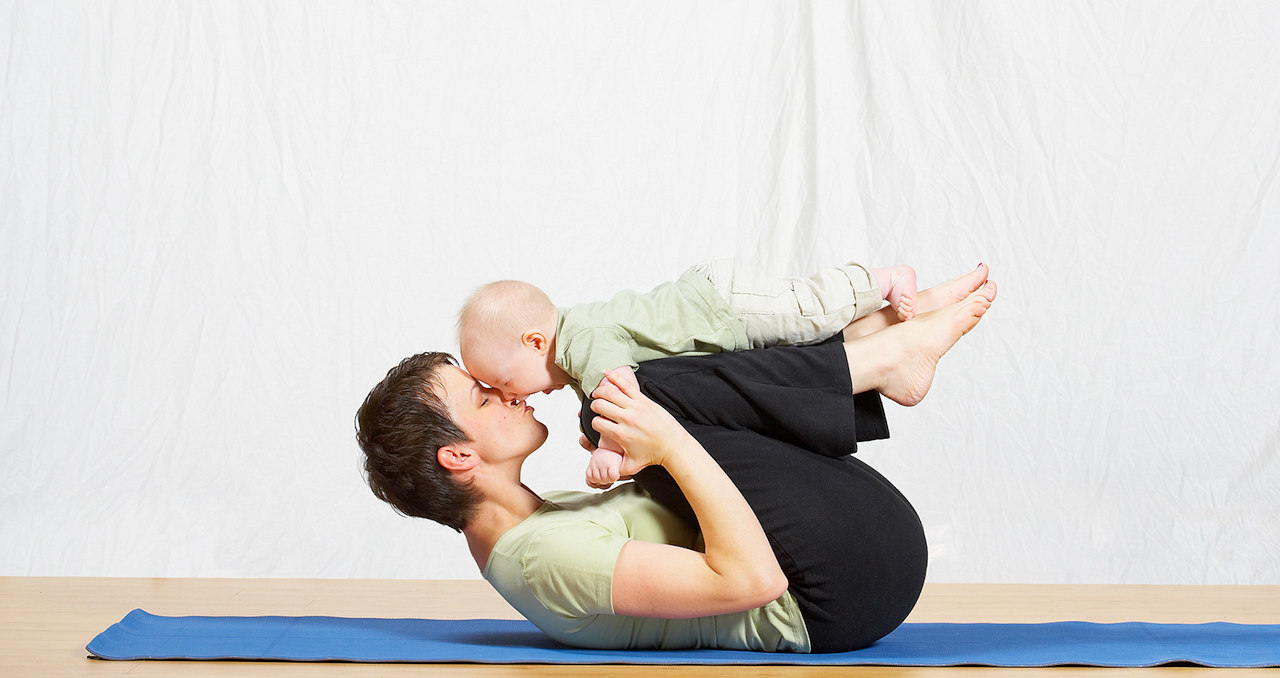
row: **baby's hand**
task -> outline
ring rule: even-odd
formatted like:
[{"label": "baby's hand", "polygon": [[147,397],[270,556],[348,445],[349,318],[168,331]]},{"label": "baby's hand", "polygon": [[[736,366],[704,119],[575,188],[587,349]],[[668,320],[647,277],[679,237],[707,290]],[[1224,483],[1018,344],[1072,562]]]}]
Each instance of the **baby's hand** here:
[{"label": "baby's hand", "polygon": [[[586,470],[586,481],[589,486],[596,489],[608,489],[612,484],[620,479],[620,470],[623,458],[622,453],[605,447],[597,447],[591,454],[591,459]],[[601,444],[607,444],[606,440],[602,437]]]},{"label": "baby's hand", "polygon": [[591,408],[598,416],[592,420],[592,427],[601,434],[601,440],[610,440],[626,453],[619,473],[624,477],[629,477],[650,465],[664,465],[667,455],[681,452],[686,446],[683,442],[691,441],[692,437],[667,411],[643,394],[631,370],[606,371],[606,379],[594,390]]}]

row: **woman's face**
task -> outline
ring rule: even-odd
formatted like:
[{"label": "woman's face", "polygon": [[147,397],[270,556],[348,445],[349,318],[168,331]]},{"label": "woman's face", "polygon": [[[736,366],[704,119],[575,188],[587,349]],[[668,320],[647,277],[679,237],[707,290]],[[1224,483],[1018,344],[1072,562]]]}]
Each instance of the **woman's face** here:
[{"label": "woman's face", "polygon": [[454,421],[473,441],[468,445],[477,450],[485,460],[491,462],[514,458],[524,458],[540,447],[547,437],[547,427],[533,417],[533,408],[522,402],[504,402],[500,391],[485,386],[459,367],[447,365],[440,373],[443,390],[442,396]]}]

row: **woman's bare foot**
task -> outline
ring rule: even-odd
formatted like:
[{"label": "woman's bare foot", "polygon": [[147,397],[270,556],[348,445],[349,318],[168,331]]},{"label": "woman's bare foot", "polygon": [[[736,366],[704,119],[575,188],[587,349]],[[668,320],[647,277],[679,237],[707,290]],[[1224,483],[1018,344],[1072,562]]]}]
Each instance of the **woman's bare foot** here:
[{"label": "woman's bare foot", "polygon": [[909,323],[902,323],[845,343],[855,392],[877,390],[886,397],[904,406],[912,406],[920,402],[928,392],[939,360],[959,339],[976,325],[996,297],[996,283],[988,280],[970,294],[951,304],[919,315]]},{"label": "woman's bare foot", "polygon": [[[914,305],[915,312],[921,314],[936,310],[955,303],[963,299],[979,288],[987,279],[990,270],[983,264],[979,264],[974,270],[956,277],[949,281],[919,292]],[[897,312],[891,305],[852,322],[844,330],[844,340],[849,341],[878,331],[900,322],[900,318]]]},{"label": "woman's bare foot", "polygon": [[884,299],[888,302],[890,308],[896,313],[899,320],[904,321],[908,320],[914,316],[917,291],[917,284],[915,271],[912,267],[904,265],[885,268],[870,269],[870,273],[876,280]]}]

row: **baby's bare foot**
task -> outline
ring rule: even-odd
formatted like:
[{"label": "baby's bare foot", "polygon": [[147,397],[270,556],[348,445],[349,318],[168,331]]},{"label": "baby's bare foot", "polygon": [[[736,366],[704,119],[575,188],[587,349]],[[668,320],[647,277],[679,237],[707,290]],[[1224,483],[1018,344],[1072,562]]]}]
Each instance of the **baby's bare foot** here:
[{"label": "baby's bare foot", "polygon": [[914,269],[909,266],[903,265],[885,268],[871,269],[871,274],[876,280],[884,299],[889,303],[889,307],[895,312],[899,320],[905,321],[914,316],[915,312],[914,308],[917,291],[916,275]]},{"label": "baby's bare foot", "polygon": [[996,284],[989,281],[960,301],[918,316],[910,322],[898,324],[856,340],[860,356],[875,355],[882,359],[884,367],[876,383],[876,390],[893,401],[905,406],[912,406],[920,402],[929,391],[939,360],[960,338],[975,326],[993,302],[996,295]]}]

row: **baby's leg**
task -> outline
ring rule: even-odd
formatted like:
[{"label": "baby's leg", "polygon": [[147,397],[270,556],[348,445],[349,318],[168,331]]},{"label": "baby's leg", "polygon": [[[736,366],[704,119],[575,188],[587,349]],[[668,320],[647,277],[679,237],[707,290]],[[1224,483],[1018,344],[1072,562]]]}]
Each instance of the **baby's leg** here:
[{"label": "baby's leg", "polygon": [[885,268],[870,269],[870,272],[877,282],[883,298],[896,313],[899,319],[905,321],[914,316],[915,312],[914,308],[917,290],[916,274],[912,267],[904,265]]},{"label": "baby's leg", "polygon": [[740,321],[753,348],[781,345],[804,345],[819,342],[839,332],[851,321],[874,312],[883,305],[883,296],[876,279],[867,269],[855,263],[823,270],[805,278],[778,278],[765,275],[749,266],[733,260],[719,260],[696,265],[685,275],[698,275],[708,280]]}]

